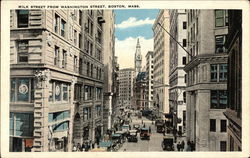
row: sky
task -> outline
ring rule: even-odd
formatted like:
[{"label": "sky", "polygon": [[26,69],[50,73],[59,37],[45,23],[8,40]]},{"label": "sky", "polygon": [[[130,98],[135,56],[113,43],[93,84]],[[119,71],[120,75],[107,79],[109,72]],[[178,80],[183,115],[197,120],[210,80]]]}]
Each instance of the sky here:
[{"label": "sky", "polygon": [[136,47],[137,39],[138,38],[139,38],[141,47],[142,59],[142,68],[145,64],[145,56],[148,51],[153,51],[153,33],[152,28],[154,21],[158,14],[159,10],[155,9],[141,9],[139,10],[135,9],[132,9],[128,10],[115,10],[115,35],[116,39],[115,44],[115,48],[116,56],[118,56],[118,62],[120,66],[120,70],[122,68],[134,68],[134,56]]}]

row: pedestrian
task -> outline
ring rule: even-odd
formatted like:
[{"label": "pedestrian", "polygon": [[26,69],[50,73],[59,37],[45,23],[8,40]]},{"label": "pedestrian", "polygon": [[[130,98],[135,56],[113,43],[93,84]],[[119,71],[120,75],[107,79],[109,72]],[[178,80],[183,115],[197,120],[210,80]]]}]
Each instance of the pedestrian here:
[{"label": "pedestrian", "polygon": [[177,145],[177,150],[180,151],[181,147],[181,145],[179,141]]},{"label": "pedestrian", "polygon": [[82,146],[82,151],[85,151],[85,143],[83,141]]},{"label": "pedestrian", "polygon": [[77,147],[77,152],[81,151],[81,148],[80,143],[78,143],[76,149]]},{"label": "pedestrian", "polygon": [[174,151],[177,151],[177,144],[176,140],[173,144],[174,148]]},{"label": "pedestrian", "polygon": [[182,139],[181,146],[181,151],[184,151],[185,145],[184,139],[183,141]]},{"label": "pedestrian", "polygon": [[191,151],[191,143],[188,139],[187,144],[186,151],[189,151],[187,152]]},{"label": "pedestrian", "polygon": [[190,144],[191,150],[191,151],[195,151],[195,145],[193,141],[192,140]]},{"label": "pedestrian", "polygon": [[151,126],[149,126],[149,133],[151,133]]},{"label": "pedestrian", "polygon": [[73,147],[73,152],[76,152],[77,149],[75,145]]},{"label": "pedestrian", "polygon": [[145,129],[145,122],[143,126]]},{"label": "pedestrian", "polygon": [[142,121],[142,126],[143,124],[143,119]]}]

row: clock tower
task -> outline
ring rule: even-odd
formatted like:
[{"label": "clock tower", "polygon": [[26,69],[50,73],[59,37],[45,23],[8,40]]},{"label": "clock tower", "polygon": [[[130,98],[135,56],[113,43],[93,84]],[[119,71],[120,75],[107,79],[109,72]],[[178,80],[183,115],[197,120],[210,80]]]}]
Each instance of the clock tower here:
[{"label": "clock tower", "polygon": [[136,48],[134,62],[135,60],[135,77],[137,77],[137,75],[140,71],[141,73],[142,64],[141,66],[142,62],[141,47],[139,42],[139,38],[138,37]]}]

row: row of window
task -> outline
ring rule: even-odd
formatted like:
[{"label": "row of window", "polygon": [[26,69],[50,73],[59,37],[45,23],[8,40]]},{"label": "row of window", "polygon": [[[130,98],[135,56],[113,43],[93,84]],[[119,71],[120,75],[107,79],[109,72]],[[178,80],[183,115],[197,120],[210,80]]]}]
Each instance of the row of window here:
[{"label": "row of window", "polygon": [[[227,81],[228,69],[228,65],[226,64],[211,64],[210,67],[210,81],[213,82],[225,82]],[[204,81],[206,77],[206,69],[204,67],[200,70],[202,70],[202,72],[198,72],[198,68],[196,68],[191,71],[190,71],[186,74],[185,75],[185,84],[187,80],[188,82],[188,85],[195,84],[199,82],[198,80],[203,80],[201,79],[202,77]],[[183,60],[183,64],[184,64],[186,60],[184,57]],[[187,79],[188,76],[188,80]]]},{"label": "row of window", "polygon": [[[74,94],[75,92],[74,96],[75,96],[74,100],[79,101],[83,100],[82,99],[82,97],[85,101],[88,100],[93,100],[94,95],[95,93],[95,99],[97,100],[101,100],[102,98],[102,88],[96,87],[95,91],[94,93],[94,88],[93,86],[85,85],[83,90],[83,88],[81,87],[84,87],[80,84],[76,84],[75,86],[75,90]],[[81,96],[84,95],[83,97]],[[83,91],[83,94],[82,92]]]},{"label": "row of window", "polygon": [[[227,132],[227,120],[220,120],[220,132]],[[210,132],[216,132],[216,119],[210,119]]]}]

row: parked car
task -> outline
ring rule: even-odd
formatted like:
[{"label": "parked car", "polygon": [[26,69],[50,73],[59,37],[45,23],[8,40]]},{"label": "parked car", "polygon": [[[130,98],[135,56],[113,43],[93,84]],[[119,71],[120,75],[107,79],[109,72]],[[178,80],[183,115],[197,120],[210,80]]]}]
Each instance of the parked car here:
[{"label": "parked car", "polygon": [[140,138],[143,139],[150,140],[150,135],[149,128],[141,128],[140,133]]},{"label": "parked car", "polygon": [[137,130],[130,130],[128,136],[127,135],[128,142],[138,142],[137,134]]},{"label": "parked car", "polygon": [[161,145],[163,150],[170,151],[174,151],[174,144],[173,146],[174,141],[174,137],[172,135],[168,134],[169,135],[165,135],[163,138],[162,144]]}]

